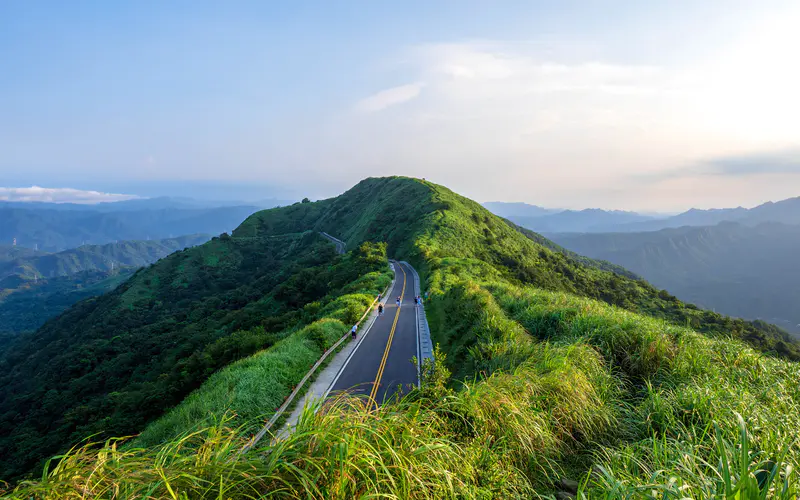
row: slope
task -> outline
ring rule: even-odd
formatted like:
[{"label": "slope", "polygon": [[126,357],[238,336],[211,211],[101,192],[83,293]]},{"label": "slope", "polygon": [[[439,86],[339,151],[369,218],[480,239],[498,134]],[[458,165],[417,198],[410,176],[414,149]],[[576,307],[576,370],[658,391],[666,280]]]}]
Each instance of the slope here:
[{"label": "slope", "polygon": [[[773,222],[787,224],[800,224],[800,196],[776,202],[768,202],[750,209],[741,207],[725,209],[692,209],[669,218],[648,221],[627,223],[605,228],[605,232],[633,232],[656,231],[667,228],[677,228],[685,226],[712,226],[724,222],[738,222],[746,225],[753,226],[766,222]],[[560,232],[573,231],[572,229],[554,227],[550,232]]]},{"label": "slope", "polygon": [[256,211],[256,207],[244,206],[209,208],[183,208],[105,211],[88,209],[80,210],[45,208],[0,207],[0,242],[9,243],[16,237],[19,246],[33,248],[36,244],[41,251],[54,252],[77,247],[87,243],[102,244],[122,240],[137,240],[170,238],[174,235],[195,234],[218,234],[231,231],[246,217]]},{"label": "slope", "polygon": [[49,319],[54,317],[81,300],[103,294],[113,289],[132,275],[135,269],[131,268],[125,268],[112,271],[85,271],[70,275],[32,282],[24,281],[16,283],[17,288],[0,293],[0,333],[9,341],[21,332],[36,330]]},{"label": "slope", "polygon": [[[114,491],[123,496],[181,496],[199,498],[271,495],[286,498],[532,498],[569,488],[589,498],[712,498],[796,497],[800,452],[795,436],[800,420],[799,364],[756,352],[740,338],[776,354],[796,356],[796,345],[768,326],[737,321],[691,308],[647,284],[579,262],[539,244],[477,205],[442,187],[410,178],[368,179],[338,198],[255,214],[240,227],[243,235],[318,228],[347,239],[349,247],[365,240],[389,242],[393,256],[410,258],[421,271],[431,298],[426,305],[434,337],[440,345],[436,365],[425,368],[426,384],[403,401],[365,412],[357,401],[340,400],[318,413],[306,412],[292,436],[242,455],[237,452],[248,437],[219,417],[216,425],[149,448],[120,451],[116,444],[78,450],[43,481],[20,487],[18,497],[42,492],[83,495]],[[698,334],[689,324],[709,334]]]},{"label": "slope", "polygon": [[[219,368],[270,346],[317,319],[324,306],[360,277],[386,267],[385,253],[376,257],[370,249],[341,258],[324,238],[308,231],[260,238],[233,238],[225,234],[203,245],[175,253],[153,265],[140,270],[109,294],[80,302],[33,333],[22,336],[0,356],[0,448],[4,450],[0,462],[0,477],[11,478],[27,472],[33,465],[89,435],[100,432],[114,435],[135,433],[191,392]],[[347,320],[364,306],[357,303],[347,306],[342,320]]]},{"label": "slope", "polygon": [[210,236],[196,234],[160,240],[140,241],[124,241],[102,245],[86,245],[52,254],[37,252],[11,259],[0,265],[0,280],[12,275],[16,275],[28,280],[36,278],[48,278],[73,274],[84,271],[109,271],[121,267],[140,267],[154,262],[176,251],[195,246],[209,240]]},{"label": "slope", "polygon": [[778,324],[791,331],[800,331],[800,314],[797,307],[800,302],[800,291],[796,285],[800,280],[800,263],[796,257],[800,252],[800,226],[771,223],[751,227],[736,223],[723,223],[710,227],[686,227],[655,232],[591,234],[551,234],[550,238],[570,249],[593,258],[608,260],[638,273],[656,285],[664,288],[681,298],[730,315],[753,319],[759,318]]},{"label": "slope", "polygon": [[536,216],[509,216],[509,219],[518,224],[529,229],[540,232],[596,232],[605,231],[616,226],[651,221],[653,217],[642,215],[632,212],[614,210],[610,211],[598,209],[586,209],[581,211],[567,210],[552,215]]},{"label": "slope", "polygon": [[513,217],[538,217],[557,213],[563,211],[558,209],[549,209],[521,202],[485,202],[482,205],[494,214],[504,218]]}]

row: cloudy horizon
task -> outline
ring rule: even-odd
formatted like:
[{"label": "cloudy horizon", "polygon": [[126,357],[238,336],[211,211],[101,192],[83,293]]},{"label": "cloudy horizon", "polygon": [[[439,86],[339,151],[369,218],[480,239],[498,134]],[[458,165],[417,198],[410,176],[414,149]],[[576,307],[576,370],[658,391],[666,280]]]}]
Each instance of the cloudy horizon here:
[{"label": "cloudy horizon", "polygon": [[308,2],[282,7],[260,5],[226,9],[200,3],[166,5],[37,8],[24,3],[0,5],[0,43],[12,78],[0,83],[0,186],[70,186],[99,193],[129,192],[148,197],[172,185],[177,197],[186,189],[219,197],[330,198],[369,176],[403,175],[424,177],[479,201],[519,201],[550,207],[674,212],[694,208],[750,206],[800,195],[800,70],[791,62],[800,43],[800,5],[782,0],[737,3],[676,1],[665,7],[629,1],[588,3],[569,0],[555,6],[547,2],[444,2],[436,6],[414,1],[398,6],[338,6]]}]

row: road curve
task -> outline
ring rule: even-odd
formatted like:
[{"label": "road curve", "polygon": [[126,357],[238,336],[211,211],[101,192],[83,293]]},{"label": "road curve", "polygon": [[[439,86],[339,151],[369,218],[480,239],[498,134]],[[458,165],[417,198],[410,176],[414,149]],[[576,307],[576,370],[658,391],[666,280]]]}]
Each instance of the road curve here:
[{"label": "road curve", "polygon": [[[370,398],[378,405],[397,395],[407,392],[418,383],[417,366],[411,361],[417,354],[417,329],[414,299],[414,277],[408,266],[394,261],[395,271],[395,285],[383,302],[385,307],[383,316],[377,318],[369,331],[343,367],[333,385],[332,393],[345,392]],[[402,297],[401,307],[397,308],[396,301],[397,297]]]},{"label": "road curve", "polygon": [[319,232],[322,236],[332,242],[336,246],[336,250],[338,254],[344,254],[346,250],[346,243],[332,236],[325,232]]}]

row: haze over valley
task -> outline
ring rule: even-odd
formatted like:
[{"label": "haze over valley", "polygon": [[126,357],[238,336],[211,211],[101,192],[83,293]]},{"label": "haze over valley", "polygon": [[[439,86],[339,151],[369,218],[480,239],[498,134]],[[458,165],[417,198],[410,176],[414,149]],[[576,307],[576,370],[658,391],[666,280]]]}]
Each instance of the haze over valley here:
[{"label": "haze over valley", "polygon": [[622,1],[264,2],[10,2],[0,7],[0,176],[0,499],[409,499],[572,498],[795,499],[800,497],[800,75],[800,6],[793,0],[636,2]]}]

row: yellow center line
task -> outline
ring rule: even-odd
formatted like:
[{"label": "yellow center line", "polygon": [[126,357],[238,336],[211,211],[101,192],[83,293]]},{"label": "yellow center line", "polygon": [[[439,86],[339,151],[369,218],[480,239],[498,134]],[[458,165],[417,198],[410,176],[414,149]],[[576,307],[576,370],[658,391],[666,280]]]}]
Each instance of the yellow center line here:
[{"label": "yellow center line", "polygon": [[[398,321],[400,312],[400,307],[398,307],[391,330],[389,335],[384,353],[369,397],[369,403],[370,405],[374,404],[377,409],[377,403],[375,400],[386,364]],[[399,263],[398,264],[404,276],[402,289],[400,299],[401,304],[404,297],[407,276],[405,271]]]}]

